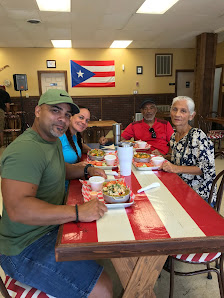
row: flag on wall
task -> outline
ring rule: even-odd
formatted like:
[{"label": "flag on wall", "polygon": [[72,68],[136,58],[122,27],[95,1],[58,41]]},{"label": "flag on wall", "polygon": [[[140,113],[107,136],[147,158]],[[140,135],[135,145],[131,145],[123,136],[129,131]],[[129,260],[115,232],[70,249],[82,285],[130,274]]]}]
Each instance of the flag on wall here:
[{"label": "flag on wall", "polygon": [[114,60],[108,61],[86,61],[70,60],[71,74],[72,87],[115,87],[115,65]]}]

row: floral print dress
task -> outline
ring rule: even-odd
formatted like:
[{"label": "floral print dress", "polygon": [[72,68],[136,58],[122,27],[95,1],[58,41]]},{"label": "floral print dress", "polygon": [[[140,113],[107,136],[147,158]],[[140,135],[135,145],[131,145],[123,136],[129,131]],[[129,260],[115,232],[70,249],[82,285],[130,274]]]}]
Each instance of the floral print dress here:
[{"label": "floral print dress", "polygon": [[[212,183],[216,176],[215,170],[214,151],[214,147],[211,141],[201,129],[196,128],[192,128],[190,132],[188,142],[184,153],[184,149],[185,143],[187,139],[187,135],[177,142],[175,140],[176,131],[172,134],[170,141],[170,146],[172,150],[171,158],[171,162],[176,165],[191,166],[196,166],[200,168],[202,172],[202,175],[182,174],[178,175],[193,189],[205,200],[208,201],[209,196]],[[212,204],[216,199],[216,191],[213,195]]]}]

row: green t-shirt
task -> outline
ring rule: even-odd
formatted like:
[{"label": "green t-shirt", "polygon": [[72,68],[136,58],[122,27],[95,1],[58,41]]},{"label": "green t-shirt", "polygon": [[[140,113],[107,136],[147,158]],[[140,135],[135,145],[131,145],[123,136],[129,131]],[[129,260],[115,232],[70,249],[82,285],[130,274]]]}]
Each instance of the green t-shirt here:
[{"label": "green t-shirt", "polygon": [[[31,183],[39,186],[38,187],[36,197],[51,204],[59,205],[63,204],[65,192],[65,164],[63,156],[61,143],[59,139],[55,142],[48,142],[42,139],[36,132],[31,129],[28,129],[6,148],[2,156],[1,163],[1,177],[9,179]],[[2,218],[0,221],[0,253],[7,255],[16,255],[33,242],[54,228],[56,226],[43,226],[27,225],[10,221],[4,205],[3,203],[3,211]]]}]

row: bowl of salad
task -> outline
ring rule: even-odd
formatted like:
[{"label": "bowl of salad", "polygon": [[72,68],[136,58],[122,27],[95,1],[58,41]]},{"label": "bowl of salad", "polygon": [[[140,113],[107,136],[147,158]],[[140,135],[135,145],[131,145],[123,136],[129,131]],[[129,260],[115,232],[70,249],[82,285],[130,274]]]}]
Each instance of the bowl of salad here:
[{"label": "bowl of salad", "polygon": [[143,152],[135,152],[134,155],[134,161],[137,162],[149,162],[151,158],[151,155]]},{"label": "bowl of salad", "polygon": [[87,155],[88,155],[89,159],[92,160],[102,161],[104,159],[105,153],[103,150],[99,149],[93,149],[89,151]]},{"label": "bowl of salad", "polygon": [[105,202],[114,204],[115,203],[123,203],[128,201],[130,197],[130,190],[123,181],[117,180],[111,180],[113,181],[105,182],[104,182],[102,191]]}]

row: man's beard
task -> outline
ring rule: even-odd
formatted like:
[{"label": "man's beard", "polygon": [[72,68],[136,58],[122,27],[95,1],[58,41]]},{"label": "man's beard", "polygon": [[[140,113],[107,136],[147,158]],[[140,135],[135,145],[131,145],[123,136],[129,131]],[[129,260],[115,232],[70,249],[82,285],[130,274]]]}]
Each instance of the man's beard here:
[{"label": "man's beard", "polygon": [[151,121],[154,120],[155,116],[156,115],[151,115],[153,116],[148,116],[147,118],[147,116],[143,118],[147,121]]},{"label": "man's beard", "polygon": [[55,131],[53,128],[54,127],[51,127],[50,132],[53,137],[57,137],[57,138],[62,136],[65,132],[66,131],[66,127],[63,129],[58,129],[58,127]]}]

